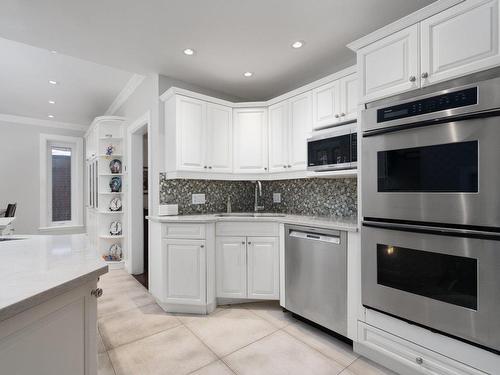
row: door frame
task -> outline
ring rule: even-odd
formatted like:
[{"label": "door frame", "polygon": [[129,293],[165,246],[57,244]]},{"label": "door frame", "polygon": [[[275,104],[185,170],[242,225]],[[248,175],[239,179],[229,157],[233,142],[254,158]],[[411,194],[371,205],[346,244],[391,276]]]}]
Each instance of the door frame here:
[{"label": "door frame", "polygon": [[[125,259],[125,267],[129,274],[141,274],[144,270],[144,252],[143,247],[144,241],[143,220],[139,219],[143,217],[143,147],[138,148],[142,151],[138,155],[137,146],[139,138],[142,146],[142,137],[147,131],[148,157],[148,209],[152,208],[152,183],[151,176],[152,168],[151,151],[152,147],[151,132],[151,111],[148,111],[135,120],[127,127],[126,154],[126,162],[128,187],[126,195],[127,199],[126,211],[126,221],[127,225],[126,236],[126,241],[127,255]],[[150,244],[150,237],[148,232],[148,252]],[[139,169],[137,162],[139,159],[141,161]],[[138,199],[141,205],[136,204]]]}]

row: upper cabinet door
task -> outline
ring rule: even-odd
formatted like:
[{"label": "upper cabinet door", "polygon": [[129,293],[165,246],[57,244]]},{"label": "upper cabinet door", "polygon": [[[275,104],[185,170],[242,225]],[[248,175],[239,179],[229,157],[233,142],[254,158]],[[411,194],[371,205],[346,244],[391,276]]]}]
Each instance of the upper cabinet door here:
[{"label": "upper cabinet door", "polygon": [[498,0],[471,0],[460,4],[440,13],[421,22],[421,46],[422,56],[421,60],[422,85],[427,85],[488,68],[500,64],[499,43],[500,36],[499,19],[499,7]]},{"label": "upper cabinet door", "polygon": [[203,171],[205,166],[206,124],[206,103],[200,100],[179,96],[176,98],[177,128],[177,169],[188,171]]},{"label": "upper cabinet door", "polygon": [[289,152],[289,133],[288,110],[288,102],[285,101],[269,107],[269,168],[270,172],[285,172],[288,170]]},{"label": "upper cabinet door", "polygon": [[313,97],[313,128],[316,129],[333,124],[340,121],[340,94],[339,81],[334,81],[318,88],[314,89],[312,93]]},{"label": "upper cabinet door", "polygon": [[287,166],[287,170],[306,170],[307,164],[307,138],[312,130],[312,92],[307,92],[289,100],[289,132],[290,136],[289,159],[289,163]]},{"label": "upper cabinet door", "polygon": [[248,282],[248,298],[263,299],[279,299],[279,254],[278,239],[275,237],[248,237],[247,257],[248,261],[248,274],[247,278]]},{"label": "upper cabinet door", "polygon": [[207,145],[206,164],[209,172],[217,172],[232,173],[232,108],[220,105],[207,103]]},{"label": "upper cabinet door", "polygon": [[245,108],[243,109],[235,109],[233,113],[233,136],[234,173],[266,173],[268,169],[268,136],[267,109],[263,108]]},{"label": "upper cabinet door", "polygon": [[359,90],[358,83],[357,74],[352,74],[345,77],[340,80],[340,88],[341,108],[341,112],[340,116],[341,121],[349,121],[357,119],[358,106],[359,100]]},{"label": "upper cabinet door", "polygon": [[358,72],[361,84],[361,96],[364,102],[365,102],[418,88],[420,86],[419,73],[419,58],[418,25],[416,24],[373,43],[359,50],[357,58],[358,64]]}]

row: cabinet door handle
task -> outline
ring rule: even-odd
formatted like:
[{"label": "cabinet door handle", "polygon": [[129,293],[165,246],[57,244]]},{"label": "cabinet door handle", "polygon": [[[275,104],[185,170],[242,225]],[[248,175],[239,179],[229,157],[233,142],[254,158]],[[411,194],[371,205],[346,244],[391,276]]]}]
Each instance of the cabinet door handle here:
[{"label": "cabinet door handle", "polygon": [[204,245],[200,245],[200,248],[204,248]]},{"label": "cabinet door handle", "polygon": [[283,168],[287,168],[287,166],[285,165],[283,165]]},{"label": "cabinet door handle", "polygon": [[293,166],[289,165],[286,167],[290,168]]},{"label": "cabinet door handle", "polygon": [[421,74],[421,78],[425,79],[428,78],[428,73],[426,72],[424,72]]},{"label": "cabinet door handle", "polygon": [[413,75],[412,74],[409,78],[410,83],[411,82],[415,82],[416,81],[416,77]]},{"label": "cabinet door handle", "polygon": [[212,166],[207,167],[210,169],[212,169]]},{"label": "cabinet door handle", "polygon": [[336,115],[333,117],[338,118],[340,117],[339,114],[334,114]]},{"label": "cabinet door handle", "polygon": [[423,358],[419,357],[416,358],[416,363],[420,365],[423,363]]},{"label": "cabinet door handle", "polygon": [[246,242],[242,241],[242,245],[246,244],[244,243]]},{"label": "cabinet door handle", "polygon": [[96,288],[91,291],[91,295],[95,297],[96,298],[98,298],[102,296],[103,292],[104,291],[100,288]]},{"label": "cabinet door handle", "polygon": [[263,169],[267,171],[267,167],[266,167]]},{"label": "cabinet door handle", "polygon": [[203,168],[207,169],[209,167],[205,166]]},{"label": "cabinet door handle", "polygon": [[345,113],[343,112],[339,115],[342,117],[346,116],[345,115]]},{"label": "cabinet door handle", "polygon": [[251,245],[251,242],[249,240],[248,245]]}]

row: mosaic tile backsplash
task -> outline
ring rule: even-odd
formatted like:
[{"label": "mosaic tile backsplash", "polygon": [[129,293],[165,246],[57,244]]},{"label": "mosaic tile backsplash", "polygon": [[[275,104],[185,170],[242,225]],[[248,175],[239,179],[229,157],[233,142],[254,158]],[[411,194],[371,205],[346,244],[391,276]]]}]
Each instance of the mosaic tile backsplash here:
[{"label": "mosaic tile backsplash", "polygon": [[[357,215],[357,181],[354,177],[344,179],[297,179],[270,181],[262,181],[262,197],[259,197],[259,205],[265,206],[263,211],[316,216],[351,217]],[[179,205],[179,214],[192,214],[226,212],[227,197],[231,197],[232,212],[243,212],[254,211],[254,194],[255,184],[249,181],[188,180],[182,179],[167,180],[164,174],[160,174],[160,204],[175,203]],[[206,204],[193,205],[191,194],[205,193]],[[273,193],[281,193],[281,203],[273,203]]]}]

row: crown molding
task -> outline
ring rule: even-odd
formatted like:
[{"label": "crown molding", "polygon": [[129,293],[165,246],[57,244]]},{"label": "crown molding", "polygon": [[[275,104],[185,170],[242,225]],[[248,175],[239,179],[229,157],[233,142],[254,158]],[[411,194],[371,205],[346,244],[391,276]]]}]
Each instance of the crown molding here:
[{"label": "crown molding", "polygon": [[105,115],[110,116],[115,114],[116,112],[126,101],[134,92],[137,88],[143,81],[145,78],[145,76],[137,74],[133,74],[132,76],[119,93],[109,107],[105,113]]},{"label": "crown molding", "polygon": [[0,114],[0,122],[12,123],[26,125],[27,125],[56,128],[80,131],[84,132],[88,129],[88,125],[84,125],[72,123],[41,119],[36,118],[13,115],[7,114]]},{"label": "crown molding", "polygon": [[361,48],[366,46],[389,35],[413,25],[423,20],[443,11],[460,3],[466,0],[439,0],[426,6],[379,29],[348,44],[347,47],[348,48],[355,52]]}]

